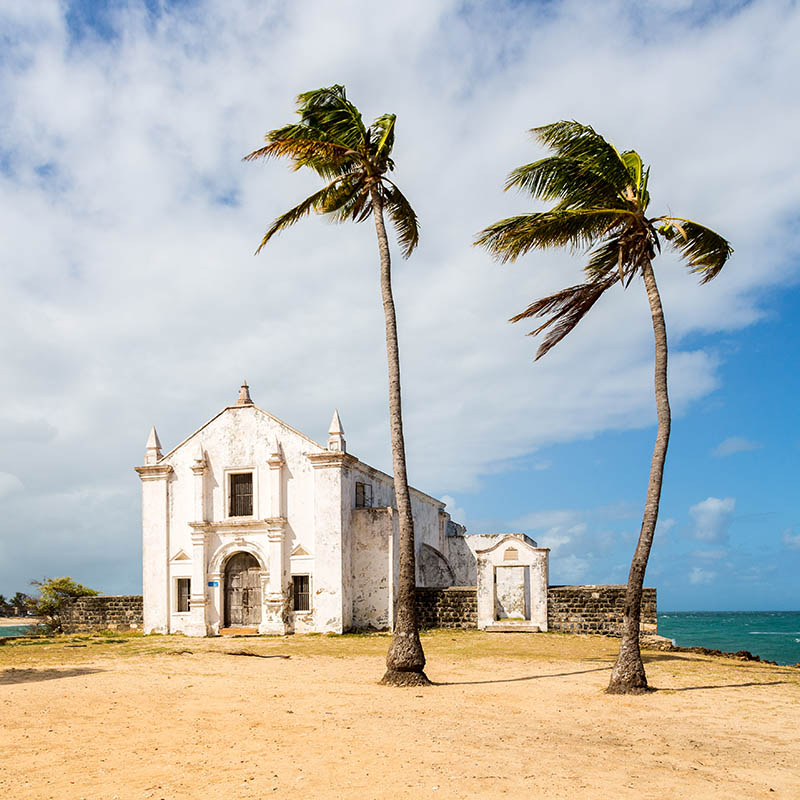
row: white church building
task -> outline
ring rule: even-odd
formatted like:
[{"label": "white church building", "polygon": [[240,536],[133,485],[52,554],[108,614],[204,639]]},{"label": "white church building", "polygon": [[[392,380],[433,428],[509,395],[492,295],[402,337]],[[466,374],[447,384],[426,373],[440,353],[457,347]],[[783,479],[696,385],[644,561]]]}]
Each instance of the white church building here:
[{"label": "white church building", "polygon": [[[325,447],[253,404],[245,382],[235,404],[227,407],[165,455],[154,427],[148,438],[143,466],[136,467],[142,482],[143,584],[144,631],[204,636],[239,630],[263,633],[340,632],[355,629],[391,629],[398,570],[398,528],[392,477],[368,465],[348,452],[338,412],[334,413]],[[547,630],[547,551],[522,534],[465,535],[465,529],[451,521],[444,502],[411,488],[419,587],[477,586],[479,627],[513,621]]]}]

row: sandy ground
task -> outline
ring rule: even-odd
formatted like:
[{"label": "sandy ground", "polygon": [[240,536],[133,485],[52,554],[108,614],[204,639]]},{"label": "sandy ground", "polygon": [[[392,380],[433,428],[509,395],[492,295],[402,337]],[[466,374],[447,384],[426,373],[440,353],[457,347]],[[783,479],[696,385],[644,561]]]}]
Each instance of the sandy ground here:
[{"label": "sandy ground", "polygon": [[34,617],[4,617],[0,616],[0,627],[10,627],[34,625],[44,621],[40,618]]},{"label": "sandy ground", "polygon": [[572,798],[800,798],[800,670],[676,653],[647,653],[648,676],[658,692],[633,698],[604,695],[616,644],[600,637],[438,631],[424,636],[429,675],[438,685],[425,689],[395,689],[377,685],[388,640],[385,636],[258,638],[195,640],[178,637],[65,637],[46,644],[14,642],[0,648],[0,797],[104,800],[136,798],[474,798],[517,797]]}]

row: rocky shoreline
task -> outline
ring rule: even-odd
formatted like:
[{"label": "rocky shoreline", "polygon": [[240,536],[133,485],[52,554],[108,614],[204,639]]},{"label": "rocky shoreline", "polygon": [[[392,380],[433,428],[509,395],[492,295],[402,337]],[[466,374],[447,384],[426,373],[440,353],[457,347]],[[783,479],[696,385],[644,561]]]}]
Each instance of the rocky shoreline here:
[{"label": "rocky shoreline", "polygon": [[673,644],[672,640],[666,637],[658,636],[641,636],[640,643],[643,648],[668,652],[675,652],[694,653],[704,655],[721,657],[776,666],[786,666],[800,669],[800,663],[792,665],[782,665],[754,654],[747,650],[741,650],[734,653],[698,646],[680,646]]}]

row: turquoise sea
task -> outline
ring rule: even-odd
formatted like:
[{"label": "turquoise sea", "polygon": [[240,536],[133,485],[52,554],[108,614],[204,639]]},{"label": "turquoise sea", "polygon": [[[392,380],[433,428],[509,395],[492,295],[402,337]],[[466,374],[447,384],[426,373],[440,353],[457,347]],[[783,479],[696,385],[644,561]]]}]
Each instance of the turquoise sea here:
[{"label": "turquoise sea", "polygon": [[658,614],[658,634],[672,639],[677,646],[698,646],[730,652],[747,650],[763,659],[774,661],[780,664],[800,664],[800,612],[777,612],[667,612]]},{"label": "turquoise sea", "polygon": [[32,632],[35,628],[35,626],[27,625],[19,625],[17,626],[0,626],[0,638],[5,637],[25,635]]}]

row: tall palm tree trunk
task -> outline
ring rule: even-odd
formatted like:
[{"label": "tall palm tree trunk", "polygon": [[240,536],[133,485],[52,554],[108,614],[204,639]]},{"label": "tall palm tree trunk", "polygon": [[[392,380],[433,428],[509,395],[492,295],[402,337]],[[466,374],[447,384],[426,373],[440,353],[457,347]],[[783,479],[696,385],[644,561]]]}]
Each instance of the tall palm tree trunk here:
[{"label": "tall palm tree trunk", "polygon": [[664,467],[670,434],[671,419],[667,383],[667,365],[668,355],[666,329],[661,301],[650,259],[644,259],[643,276],[651,311],[655,342],[655,390],[658,424],[656,440],[653,452],[647,496],[640,535],[630,569],[626,593],[620,651],[606,692],[616,694],[645,692],[649,689],[641,657],[639,641],[642,593],[645,573],[658,516]]},{"label": "tall palm tree trunk", "polygon": [[391,285],[391,263],[387,236],[384,223],[382,199],[378,190],[373,188],[371,193],[381,264],[381,289],[384,309],[389,386],[389,414],[393,462],[394,484],[399,526],[399,571],[392,641],[386,658],[387,670],[380,683],[404,686],[430,684],[424,673],[425,658],[418,632],[415,602],[416,579],[414,531],[410,497],[407,477],[402,418],[399,354],[395,310]]}]

